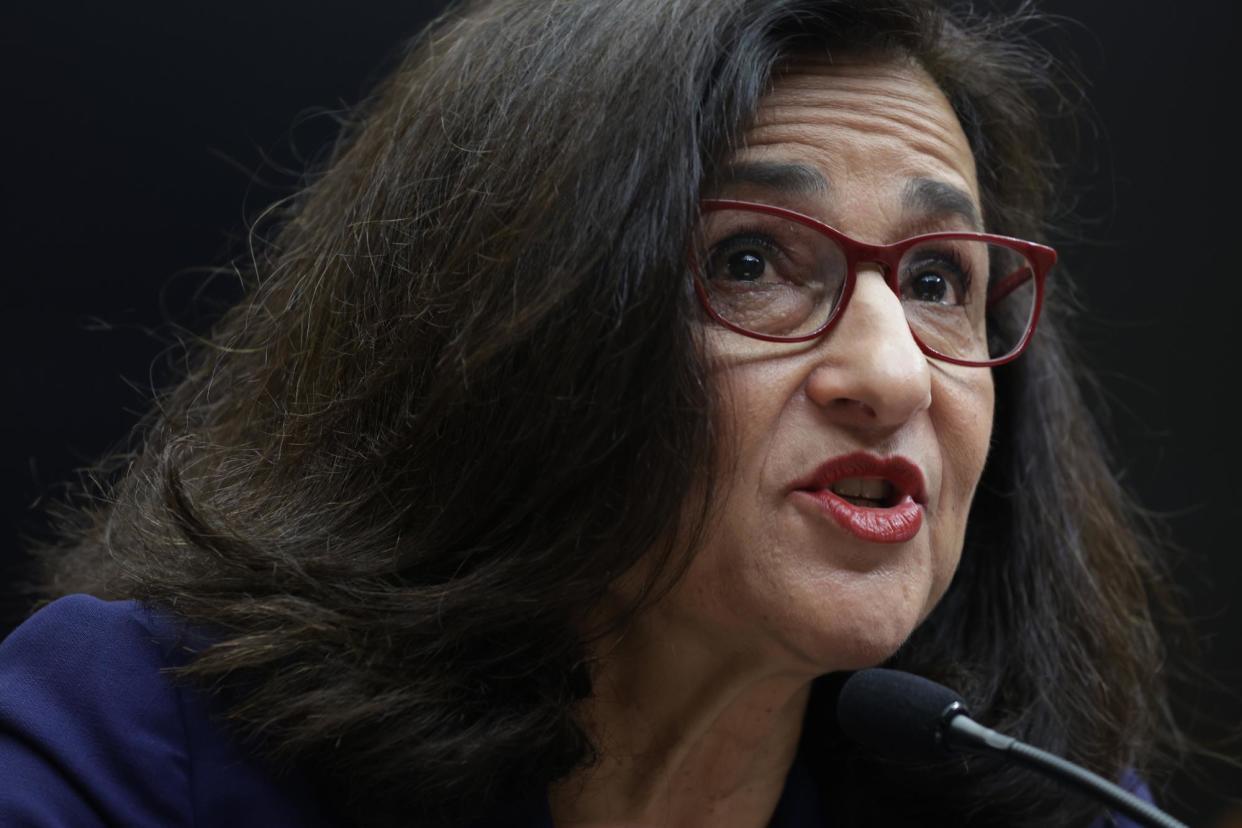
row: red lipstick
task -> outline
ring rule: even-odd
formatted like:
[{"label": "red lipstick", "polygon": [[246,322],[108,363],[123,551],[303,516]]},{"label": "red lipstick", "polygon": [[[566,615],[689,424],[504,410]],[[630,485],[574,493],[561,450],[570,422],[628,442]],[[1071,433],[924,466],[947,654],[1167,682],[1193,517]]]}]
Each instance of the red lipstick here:
[{"label": "red lipstick", "polygon": [[[796,498],[803,499],[831,518],[846,531],[864,541],[879,543],[899,543],[913,539],[921,528],[926,495],[923,475],[917,465],[903,457],[880,458],[866,452],[858,452],[829,459],[805,479],[794,484],[792,495]],[[879,497],[854,498],[867,501],[861,504],[832,489],[837,483],[840,488],[858,487],[872,493],[882,492]]]}]

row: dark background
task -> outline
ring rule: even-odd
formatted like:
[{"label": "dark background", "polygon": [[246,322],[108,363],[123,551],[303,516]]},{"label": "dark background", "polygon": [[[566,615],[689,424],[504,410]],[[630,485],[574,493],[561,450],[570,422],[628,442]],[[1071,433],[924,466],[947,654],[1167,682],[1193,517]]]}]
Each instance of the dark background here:
[{"label": "dark background", "polygon": [[[390,63],[396,49],[444,4],[218,0],[210,4],[8,3],[0,18],[3,174],[3,299],[0,305],[0,383],[4,390],[0,460],[0,633],[19,621],[26,607],[9,592],[23,538],[44,531],[39,507],[82,467],[122,439],[166,371],[170,320],[200,331],[216,306],[236,296],[228,277],[209,279],[206,269],[241,251],[247,221],[297,183],[294,175],[332,134],[331,110],[356,101]],[[1240,81],[1231,2],[1161,4],[1158,16],[1133,3],[1055,0],[1039,7],[1073,19],[1034,27],[1038,37],[1079,64],[1094,112],[1072,161],[1080,239],[1059,244],[1090,311],[1078,332],[1102,385],[1118,467],[1141,503],[1164,518],[1181,552],[1175,569],[1207,650],[1206,671],[1237,695],[1242,682],[1242,552],[1236,387],[1242,377],[1234,322],[1241,308],[1238,115]],[[1193,824],[1206,825],[1224,812],[1227,795],[1242,790],[1242,772],[1210,762],[1206,785],[1181,777],[1165,801]],[[1226,692],[1205,690],[1181,703],[1184,718],[1206,736],[1220,733],[1216,722],[1242,722],[1242,701]]]}]

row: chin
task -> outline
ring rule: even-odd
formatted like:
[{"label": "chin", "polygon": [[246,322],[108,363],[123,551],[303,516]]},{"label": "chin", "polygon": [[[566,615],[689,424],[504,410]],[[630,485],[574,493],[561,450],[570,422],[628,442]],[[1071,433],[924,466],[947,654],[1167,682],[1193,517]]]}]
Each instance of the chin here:
[{"label": "chin", "polygon": [[884,663],[896,653],[904,642],[904,639],[896,642],[881,644],[870,642],[864,642],[844,653],[836,661],[832,671],[856,671],[878,666]]},{"label": "chin", "polygon": [[843,625],[840,617],[831,620],[832,628],[823,637],[817,636],[812,645],[814,660],[822,673],[859,670],[879,665],[894,655],[908,639],[920,621],[921,614],[912,608],[894,611],[885,615],[874,613],[857,613]]}]

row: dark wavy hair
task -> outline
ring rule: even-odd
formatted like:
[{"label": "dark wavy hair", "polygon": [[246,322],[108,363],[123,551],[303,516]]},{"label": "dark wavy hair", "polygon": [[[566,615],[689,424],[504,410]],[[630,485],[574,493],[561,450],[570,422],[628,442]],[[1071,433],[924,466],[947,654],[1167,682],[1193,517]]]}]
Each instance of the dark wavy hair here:
[{"label": "dark wavy hair", "polygon": [[[395,68],[347,118],[327,160],[266,217],[272,229],[242,268],[249,291],[188,354],[187,369],[136,430],[131,452],[97,467],[96,484],[63,507],[59,540],[40,550],[37,583],[45,598],[78,591],[162,607],[217,636],[178,676],[229,696],[228,727],[279,768],[297,767],[316,781],[326,807],[353,825],[459,825],[504,800],[527,795],[596,758],[574,706],[590,692],[594,635],[582,622],[639,559],[653,563],[646,590],[610,618],[613,630],[659,598],[692,556],[712,499],[718,404],[704,368],[699,309],[686,286],[685,255],[701,192],[742,134],[782,60],[799,51],[860,51],[919,61],[947,94],[976,154],[987,230],[1041,241],[1057,203],[1045,116],[1061,105],[1057,67],[1016,28],[1030,13],[991,18],[924,0],[574,0],[498,0],[459,6],[413,40]],[[961,564],[947,595],[890,663],[960,688],[979,719],[1116,778],[1129,768],[1152,780],[1177,733],[1169,713],[1159,619],[1176,616],[1152,537],[1110,470],[1065,329],[1072,309],[1063,272],[1055,276],[1035,343],[1019,362],[994,370],[997,404],[992,450],[973,506]],[[830,723],[832,676],[814,694],[802,745],[840,825],[1085,825],[1099,810],[1024,773],[985,762],[913,766],[878,760],[846,744]]]}]

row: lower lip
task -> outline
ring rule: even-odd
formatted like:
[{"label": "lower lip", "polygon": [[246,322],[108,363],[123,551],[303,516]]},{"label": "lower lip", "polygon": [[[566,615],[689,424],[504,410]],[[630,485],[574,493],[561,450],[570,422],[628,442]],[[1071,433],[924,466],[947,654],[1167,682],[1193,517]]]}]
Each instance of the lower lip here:
[{"label": "lower lip", "polygon": [[908,494],[902,501],[891,507],[879,508],[859,506],[849,502],[829,490],[798,490],[795,494],[807,498],[845,530],[861,540],[877,543],[899,543],[911,540],[919,533],[923,519],[923,509]]}]

